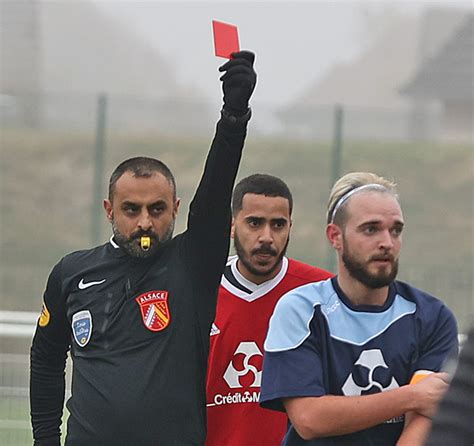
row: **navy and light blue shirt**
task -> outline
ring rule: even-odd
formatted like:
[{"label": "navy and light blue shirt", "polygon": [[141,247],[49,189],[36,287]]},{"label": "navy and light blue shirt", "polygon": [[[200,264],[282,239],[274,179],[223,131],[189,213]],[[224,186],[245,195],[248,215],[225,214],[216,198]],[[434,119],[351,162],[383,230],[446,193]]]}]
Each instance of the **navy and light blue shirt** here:
[{"label": "navy and light blue shirt", "polygon": [[[389,294],[384,306],[353,305],[338,286],[337,277],[325,281],[304,285],[289,292],[280,299],[274,310],[265,344],[265,352],[260,402],[263,407],[284,411],[282,399],[289,397],[316,397],[326,395],[352,396],[370,394],[392,389],[408,384],[415,374],[440,371],[448,357],[457,353],[457,328],[455,318],[449,309],[438,299],[401,281],[394,281],[389,287]],[[304,445],[394,445],[403,431],[403,416],[365,430],[343,436],[322,438],[306,441],[301,438],[290,423],[283,445],[289,446]]]}]

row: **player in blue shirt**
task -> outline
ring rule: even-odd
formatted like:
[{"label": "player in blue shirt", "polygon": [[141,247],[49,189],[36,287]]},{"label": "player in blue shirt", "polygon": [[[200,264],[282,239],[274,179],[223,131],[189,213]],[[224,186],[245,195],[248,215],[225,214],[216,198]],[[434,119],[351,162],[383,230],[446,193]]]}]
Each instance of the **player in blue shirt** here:
[{"label": "player in blue shirt", "polygon": [[359,172],[345,175],[333,186],[328,207],[326,234],[338,257],[338,274],[335,278],[298,287],[281,298],[272,316],[266,340],[260,403],[263,407],[286,411],[291,422],[283,443],[288,446],[303,445],[348,445],[352,446],[385,445],[422,445],[429,430],[438,402],[448,387],[446,373],[439,373],[447,357],[457,352],[457,327],[451,311],[438,299],[405,283],[396,280],[404,221],[394,184],[374,174]]}]

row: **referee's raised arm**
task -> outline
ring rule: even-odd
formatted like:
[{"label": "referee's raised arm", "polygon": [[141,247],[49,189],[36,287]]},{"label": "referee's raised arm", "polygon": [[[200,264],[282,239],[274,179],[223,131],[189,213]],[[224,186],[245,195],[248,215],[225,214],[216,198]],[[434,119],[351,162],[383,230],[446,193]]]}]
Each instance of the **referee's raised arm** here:
[{"label": "referee's raised arm", "polygon": [[[221,118],[217,124],[216,132],[206,162],[203,175],[191,204],[188,219],[188,230],[193,236],[197,243],[195,247],[201,255],[197,263],[197,267],[202,269],[201,277],[209,278],[212,284],[220,277],[228,254],[230,223],[231,219],[230,210],[231,195],[242,154],[247,130],[247,124],[251,116],[249,101],[254,90],[257,77],[253,67],[255,56],[251,51],[241,51],[232,54],[233,58],[220,67],[218,71],[225,72],[221,77],[223,93],[223,107],[221,111]],[[205,252],[205,262],[203,263],[202,256]]]}]

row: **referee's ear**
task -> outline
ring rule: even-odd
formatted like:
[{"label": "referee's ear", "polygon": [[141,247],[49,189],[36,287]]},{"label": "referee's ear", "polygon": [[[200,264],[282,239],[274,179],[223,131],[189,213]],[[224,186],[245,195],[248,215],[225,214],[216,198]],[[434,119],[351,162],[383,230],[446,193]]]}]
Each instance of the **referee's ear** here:
[{"label": "referee's ear", "polygon": [[113,216],[113,208],[112,204],[109,199],[104,199],[103,204],[106,214],[106,216],[109,222],[112,222]]},{"label": "referee's ear", "polygon": [[176,218],[178,214],[180,203],[181,203],[181,199],[180,198],[176,198],[174,205],[173,214],[174,218]]},{"label": "referee's ear", "polygon": [[235,220],[236,219],[232,218],[231,229],[230,236],[233,240],[234,237],[235,229]]}]

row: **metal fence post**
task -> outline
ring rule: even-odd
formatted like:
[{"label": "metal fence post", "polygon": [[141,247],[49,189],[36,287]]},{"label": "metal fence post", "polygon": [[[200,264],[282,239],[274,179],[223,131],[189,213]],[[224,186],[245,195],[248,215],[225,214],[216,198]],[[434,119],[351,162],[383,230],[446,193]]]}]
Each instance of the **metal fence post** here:
[{"label": "metal fence post", "polygon": [[[332,150],[331,182],[328,190],[330,190],[334,184],[341,175],[343,131],[343,106],[337,103],[334,110],[334,128]],[[336,256],[333,248],[329,245],[327,257],[327,267],[329,271],[336,272],[337,267]]]},{"label": "metal fence post", "polygon": [[101,223],[103,218],[102,209],[102,201],[103,197],[102,184],[104,171],[105,149],[106,113],[107,115],[107,96],[103,94],[98,95],[97,108],[97,120],[95,145],[94,156],[94,178],[92,204],[91,225],[91,242],[94,247],[101,242]]}]

